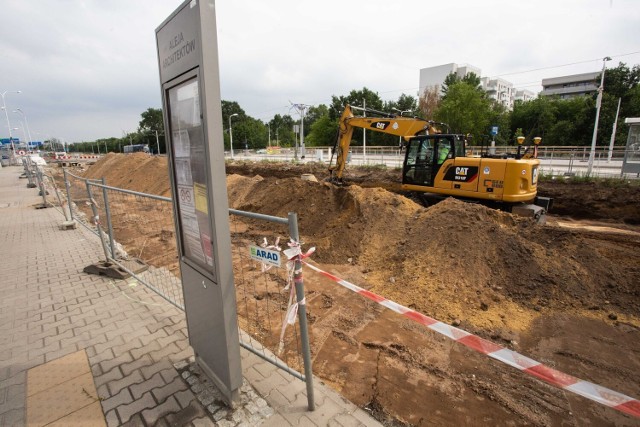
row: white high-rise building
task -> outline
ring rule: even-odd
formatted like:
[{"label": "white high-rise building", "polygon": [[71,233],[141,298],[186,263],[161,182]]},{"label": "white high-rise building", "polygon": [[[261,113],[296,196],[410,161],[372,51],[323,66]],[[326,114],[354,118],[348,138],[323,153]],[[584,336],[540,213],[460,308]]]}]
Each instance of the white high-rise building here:
[{"label": "white high-rise building", "polygon": [[478,68],[468,64],[459,65],[454,63],[450,63],[432,67],[424,68],[420,70],[419,94],[422,94],[427,87],[431,87],[438,86],[441,91],[443,82],[450,73],[456,73],[461,78],[472,72],[476,74],[479,78],[481,75],[481,70]]},{"label": "white high-rise building", "polygon": [[512,83],[500,78],[491,79],[486,77],[481,79],[483,88],[486,92],[488,97],[500,103],[511,110],[513,107],[514,88]]}]

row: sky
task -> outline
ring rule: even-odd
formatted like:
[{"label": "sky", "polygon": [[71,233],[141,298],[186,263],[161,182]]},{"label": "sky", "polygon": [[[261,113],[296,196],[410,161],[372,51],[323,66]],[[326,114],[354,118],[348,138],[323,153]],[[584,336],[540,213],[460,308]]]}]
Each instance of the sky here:
[{"label": "sky", "polygon": [[[216,9],[222,99],[238,102],[248,115],[266,122],[276,114],[297,116],[289,102],[311,105],[330,104],[332,95],[339,96],[366,87],[378,93],[383,100],[396,100],[402,93],[417,96],[420,69],[448,63],[470,64],[481,69],[483,77],[501,77],[526,90],[540,91],[540,79],[601,70],[603,57],[610,56],[613,60],[607,66],[640,64],[640,0],[547,0],[525,1],[503,0],[400,0],[396,1],[216,0]],[[120,136],[137,129],[142,113],[149,107],[161,108],[155,29],[183,2],[176,0],[0,0],[0,93],[6,92],[5,99],[13,135],[24,139],[29,129],[33,140],[57,138],[68,143]],[[8,137],[6,118],[0,113],[0,137]],[[13,113],[18,108],[25,114]]]}]

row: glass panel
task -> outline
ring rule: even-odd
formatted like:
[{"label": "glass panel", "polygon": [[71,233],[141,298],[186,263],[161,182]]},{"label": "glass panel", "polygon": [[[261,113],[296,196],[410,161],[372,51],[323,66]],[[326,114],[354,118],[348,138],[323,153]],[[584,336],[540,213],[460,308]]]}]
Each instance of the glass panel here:
[{"label": "glass panel", "polygon": [[198,79],[195,77],[169,90],[170,122],[177,196],[177,201],[181,231],[182,252],[184,256],[207,270],[212,272],[213,262],[213,249],[211,241],[211,225],[208,215],[209,210],[208,199],[205,142],[201,116]]},{"label": "glass panel", "polygon": [[626,154],[626,163],[640,163],[640,125],[631,125],[629,129]]}]

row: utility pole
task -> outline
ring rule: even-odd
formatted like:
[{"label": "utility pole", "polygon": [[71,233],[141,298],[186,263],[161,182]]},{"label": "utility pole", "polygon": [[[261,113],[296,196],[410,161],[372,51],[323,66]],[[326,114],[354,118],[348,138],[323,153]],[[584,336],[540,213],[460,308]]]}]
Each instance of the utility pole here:
[{"label": "utility pole", "polygon": [[301,117],[300,136],[301,159],[305,159],[304,133],[304,121],[305,111],[311,106],[303,104],[295,104],[291,103],[293,108],[297,110]]},{"label": "utility pole", "polygon": [[615,136],[617,128],[617,124],[621,103],[621,98],[619,98],[618,106],[616,115],[612,130],[608,155],[608,159],[607,162],[610,163],[612,158],[612,153],[615,141]]},{"label": "utility pole", "polygon": [[591,149],[589,157],[587,175],[590,176],[592,172],[595,155],[597,136],[599,118],[603,94],[604,84],[604,79],[606,67],[606,62],[611,60],[609,56],[603,58],[603,67],[601,77],[601,81],[600,85],[598,89],[598,93],[596,103],[596,115],[593,134],[592,141]]},{"label": "utility pole", "polygon": [[160,154],[159,137],[158,132],[159,131],[155,130],[156,141],[157,147],[157,154],[160,155]]}]

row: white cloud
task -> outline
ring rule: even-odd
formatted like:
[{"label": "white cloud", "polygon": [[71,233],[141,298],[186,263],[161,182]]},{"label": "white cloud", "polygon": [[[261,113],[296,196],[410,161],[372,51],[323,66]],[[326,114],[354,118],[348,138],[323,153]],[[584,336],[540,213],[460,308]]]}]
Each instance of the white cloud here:
[{"label": "white cloud", "polygon": [[[218,0],[216,4],[222,98],[237,101],[249,114],[266,121],[275,114],[288,114],[288,101],[308,103],[330,102],[331,97],[366,86],[388,99],[417,91],[420,68],[451,62],[474,64],[488,76],[592,60],[575,66],[505,76],[514,83],[532,83],[551,76],[599,70],[602,56],[640,51],[640,11],[635,0],[540,0],[535,2],[451,0],[446,2],[408,0],[391,3],[382,0],[364,1]],[[155,42],[155,29],[180,3],[176,1],[75,0],[26,2],[0,0],[0,9],[8,25],[0,26],[0,91],[21,89],[22,95],[6,95],[10,110],[20,107],[27,113],[31,129],[74,141],[121,135],[122,130],[134,130],[145,108],[161,106]],[[632,64],[640,63],[640,53],[613,59]],[[0,120],[0,135],[6,134],[6,124]]]}]

